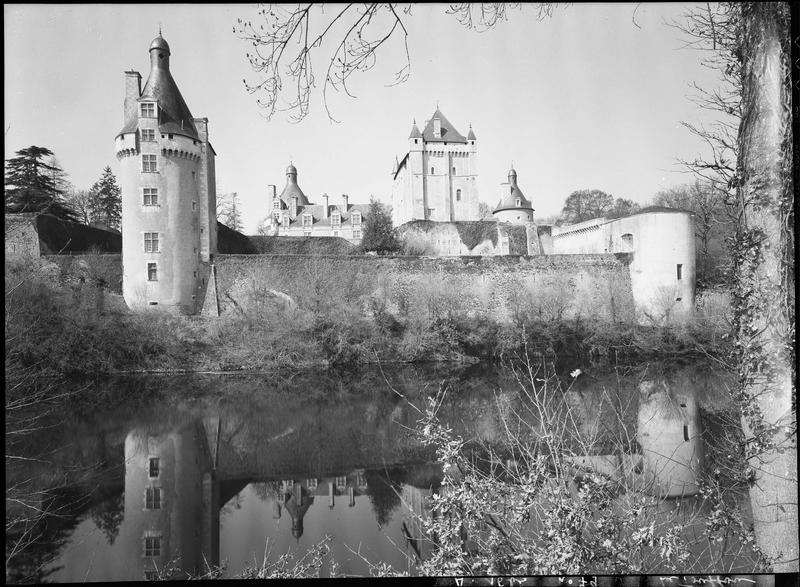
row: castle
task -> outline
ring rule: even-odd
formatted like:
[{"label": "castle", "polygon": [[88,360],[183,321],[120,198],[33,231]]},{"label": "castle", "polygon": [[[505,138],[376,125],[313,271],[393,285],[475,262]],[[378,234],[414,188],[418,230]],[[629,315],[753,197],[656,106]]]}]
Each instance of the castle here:
[{"label": "castle", "polygon": [[477,140],[471,126],[467,138],[458,132],[437,107],[421,133],[414,121],[409,138],[409,151],[398,164],[396,160],[392,172],[392,210],[394,226],[398,226],[413,220],[427,220],[445,222],[469,220],[479,220],[479,203],[476,183],[477,173]]},{"label": "castle", "polygon": [[126,71],[125,76],[124,125],[115,138],[115,151],[120,164],[120,181],[122,192],[122,229],[123,295],[128,306],[134,310],[156,305],[185,314],[194,313],[208,278],[209,264],[217,248],[215,168],[215,152],[208,138],[208,119],[192,116],[170,72],[170,48],[160,33],[149,46],[150,72],[143,90],[138,71]]},{"label": "castle", "polygon": [[291,163],[286,170],[286,184],[280,195],[276,194],[275,186],[270,186],[272,193],[270,197],[271,210],[268,222],[268,233],[277,236],[323,236],[344,238],[356,244],[360,242],[363,236],[362,229],[363,222],[368,214],[368,204],[350,204],[348,194],[341,195],[341,204],[331,204],[327,194],[322,195],[323,203],[315,205],[311,203],[298,184],[296,167]]},{"label": "castle", "polygon": [[[420,133],[415,120],[409,138],[409,152],[393,167],[392,212],[395,226],[433,248],[420,255],[449,256],[519,256],[533,258],[551,255],[563,256],[560,277],[568,278],[588,263],[600,269],[611,257],[630,274],[624,278],[638,314],[653,317],[663,308],[667,315],[690,314],[694,307],[694,237],[691,213],[667,208],[647,208],[622,219],[601,218],[575,225],[561,227],[535,224],[533,202],[523,194],[513,165],[491,218],[479,221],[476,166],[477,140],[471,126],[465,138],[437,108]],[[149,47],[151,70],[143,90],[139,72],[127,71],[123,126],[114,143],[121,166],[123,295],[129,308],[141,309],[155,306],[179,313],[219,315],[216,274],[225,260],[217,255],[216,195],[214,165],[215,152],[208,139],[208,119],[193,118],[169,71],[170,48],[159,32]],[[268,230],[276,236],[339,237],[354,243],[360,242],[367,206],[351,204],[343,194],[341,203],[331,203],[324,194],[322,204],[312,204],[297,182],[297,168],[291,163],[286,171],[286,185],[279,196],[272,186]],[[615,295],[608,294],[614,316]],[[537,261],[535,272],[547,270]],[[229,253],[254,251],[224,250]],[[612,279],[610,272],[600,279]]]}]

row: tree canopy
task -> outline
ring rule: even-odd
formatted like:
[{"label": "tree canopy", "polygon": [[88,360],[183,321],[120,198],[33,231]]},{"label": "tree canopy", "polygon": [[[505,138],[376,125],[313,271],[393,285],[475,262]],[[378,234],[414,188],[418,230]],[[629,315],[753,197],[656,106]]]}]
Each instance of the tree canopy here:
[{"label": "tree canopy", "polygon": [[99,180],[94,183],[90,190],[89,203],[89,215],[92,222],[101,222],[105,224],[109,227],[119,229],[121,221],[122,202],[121,199],[121,190],[110,167],[106,165]]},{"label": "tree canopy", "polygon": [[226,194],[220,194],[217,200],[217,217],[218,221],[235,231],[241,232],[244,228],[242,219],[241,206],[237,192],[231,192]]},{"label": "tree canopy", "polygon": [[32,146],[16,151],[16,156],[6,161],[5,182],[5,213],[25,213],[30,212],[49,213],[63,219],[75,221],[79,220],[75,212],[65,199],[63,187],[66,174],[54,160],[46,160],[53,157],[53,152],[44,147]]},{"label": "tree canopy", "polygon": [[365,252],[392,253],[400,250],[400,245],[396,237],[389,208],[371,196],[368,213],[364,221],[364,225],[363,236],[361,246]]}]

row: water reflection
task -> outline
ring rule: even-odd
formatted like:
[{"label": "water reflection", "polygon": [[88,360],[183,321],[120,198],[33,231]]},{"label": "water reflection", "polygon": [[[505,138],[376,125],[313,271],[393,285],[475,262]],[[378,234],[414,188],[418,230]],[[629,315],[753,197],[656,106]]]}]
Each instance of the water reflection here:
[{"label": "water reflection", "polygon": [[[192,575],[227,560],[227,572],[232,577],[270,550],[272,559],[287,552],[303,553],[328,535],[332,538],[333,554],[343,573],[365,576],[368,567],[351,549],[376,562],[386,562],[399,570],[413,570],[413,562],[427,557],[431,546],[420,525],[430,495],[438,489],[442,473],[410,433],[420,415],[393,393],[364,393],[332,402],[326,396],[311,398],[303,381],[293,391],[289,383],[277,394],[262,389],[264,382],[237,381],[215,403],[208,400],[217,389],[192,388],[193,401],[166,402],[147,416],[120,421],[124,443],[124,518],[119,522],[117,540],[108,540],[89,516],[82,518],[53,566],[64,565],[52,577],[59,581],[152,579],[156,574]],[[573,407],[581,432],[605,439],[589,451],[572,456],[577,474],[587,467],[616,478],[625,487],[667,497],[694,495],[703,471],[703,443],[700,410],[712,403],[691,377],[675,376],[618,378],[614,375],[606,379],[580,378],[557,402]],[[464,438],[497,443],[504,434],[502,415],[509,405],[517,409],[527,401],[514,378],[495,372],[473,375],[451,378],[451,389],[439,413],[445,422]],[[419,405],[412,388],[394,381],[393,386]],[[525,423],[534,434],[547,433],[533,416]],[[617,412],[601,399],[612,394]],[[375,379],[368,384],[379,390]]]}]

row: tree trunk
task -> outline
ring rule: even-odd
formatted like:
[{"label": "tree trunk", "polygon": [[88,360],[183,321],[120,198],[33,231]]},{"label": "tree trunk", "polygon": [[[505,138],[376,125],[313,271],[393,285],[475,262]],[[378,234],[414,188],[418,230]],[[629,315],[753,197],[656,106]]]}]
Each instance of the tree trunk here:
[{"label": "tree trunk", "polygon": [[734,310],[740,378],[738,391],[741,404],[743,425],[748,442],[748,459],[754,479],[750,492],[757,544],[771,561],[775,572],[796,572],[798,568],[798,493],[797,482],[794,351],[793,200],[789,4],[751,2],[740,5],[741,15],[740,43],[738,57],[742,65],[743,115],[739,130],[739,152],[737,175],[738,224],[734,254],[735,269]]}]

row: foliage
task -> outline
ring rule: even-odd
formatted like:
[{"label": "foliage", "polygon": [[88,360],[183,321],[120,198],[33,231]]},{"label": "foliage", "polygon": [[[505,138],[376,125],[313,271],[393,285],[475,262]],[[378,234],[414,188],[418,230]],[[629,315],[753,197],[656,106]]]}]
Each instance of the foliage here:
[{"label": "foliage", "polygon": [[93,184],[90,190],[89,207],[90,218],[92,222],[100,222],[111,228],[119,229],[121,221],[122,205],[121,189],[110,167],[106,165],[99,180]]},{"label": "foliage", "polygon": [[374,251],[380,254],[393,253],[400,250],[400,244],[397,239],[393,225],[389,208],[384,204],[371,197],[368,212],[364,221],[362,242],[361,246],[364,251]]},{"label": "foliage", "polygon": [[600,190],[594,189],[583,189],[572,192],[567,198],[561,212],[560,222],[566,224],[573,224],[605,216],[610,212],[614,205],[614,200],[612,196]]},{"label": "foliage", "polygon": [[455,223],[459,236],[466,247],[470,250],[474,249],[476,246],[485,240],[490,240],[495,247],[498,240],[497,231],[497,223],[490,221],[460,221]]},{"label": "foliage", "polygon": [[91,221],[91,209],[90,204],[92,196],[90,190],[78,189],[71,189],[65,194],[65,198],[71,208],[75,211],[78,222],[88,225]]},{"label": "foliage", "polygon": [[243,228],[241,205],[237,191],[232,193],[219,194],[217,198],[217,220],[234,231],[241,232]]},{"label": "foliage", "polygon": [[78,220],[77,215],[64,198],[63,183],[63,170],[52,162],[48,163],[44,159],[53,156],[52,150],[42,147],[33,146],[16,151],[16,156],[6,161],[5,180],[5,213],[46,212],[67,220]]},{"label": "foliage", "polygon": [[486,202],[480,201],[479,204],[478,211],[479,211],[478,215],[480,219],[488,218],[492,218],[492,209]]}]

